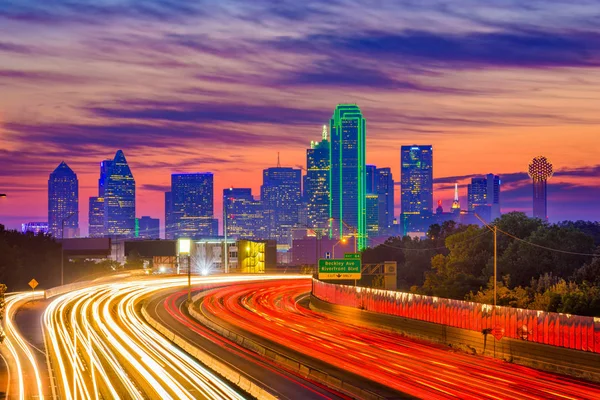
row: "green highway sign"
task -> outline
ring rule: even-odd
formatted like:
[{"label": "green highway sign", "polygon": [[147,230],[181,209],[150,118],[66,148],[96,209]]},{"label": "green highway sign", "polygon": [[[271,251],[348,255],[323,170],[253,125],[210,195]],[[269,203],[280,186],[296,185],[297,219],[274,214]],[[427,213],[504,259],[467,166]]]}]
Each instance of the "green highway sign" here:
[{"label": "green highway sign", "polygon": [[359,259],[345,258],[347,259],[319,259],[319,268],[318,272],[319,279],[326,280],[334,280],[351,279],[349,280],[361,279],[361,260]]},{"label": "green highway sign", "polygon": [[361,254],[359,253],[345,253],[344,255],[344,259],[361,259]]}]

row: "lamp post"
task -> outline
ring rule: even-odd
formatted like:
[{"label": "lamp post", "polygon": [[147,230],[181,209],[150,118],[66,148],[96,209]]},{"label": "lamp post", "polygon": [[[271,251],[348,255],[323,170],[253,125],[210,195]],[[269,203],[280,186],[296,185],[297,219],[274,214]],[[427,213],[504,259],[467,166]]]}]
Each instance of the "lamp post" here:
[{"label": "lamp post", "polygon": [[66,220],[67,220],[76,214],[78,212],[74,212],[62,219],[61,224],[61,286],[64,285],[64,246],[62,240],[64,240],[64,225]]},{"label": "lamp post", "polygon": [[493,290],[494,294],[493,299],[494,313],[496,308],[497,298],[497,226],[494,225],[493,227],[486,223],[480,216],[475,213],[474,215],[482,222],[487,229],[494,233],[494,268],[493,275],[494,273],[493,282]]},{"label": "lamp post", "polygon": [[191,303],[191,263],[190,257],[191,243],[191,239],[187,238],[178,238],[178,252],[179,256],[187,256],[188,272],[188,303]]},{"label": "lamp post", "polygon": [[229,273],[229,256],[227,238],[228,240],[227,231],[227,200],[226,198],[224,202],[223,213],[223,222],[224,228],[223,226],[224,238],[224,271],[226,274]]},{"label": "lamp post", "polygon": [[333,245],[332,250],[332,258],[336,259],[335,258],[335,248],[338,244],[343,243],[341,244],[345,244],[347,243],[347,239],[345,238],[343,238],[338,241],[338,242]]}]

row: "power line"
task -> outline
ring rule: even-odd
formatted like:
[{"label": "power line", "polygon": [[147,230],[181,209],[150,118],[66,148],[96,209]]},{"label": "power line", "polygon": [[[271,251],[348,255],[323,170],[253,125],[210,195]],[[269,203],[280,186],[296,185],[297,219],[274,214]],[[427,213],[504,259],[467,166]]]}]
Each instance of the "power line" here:
[{"label": "power line", "polygon": [[548,247],[536,244],[523,239],[517,237],[500,229],[496,227],[496,229],[500,232],[516,240],[538,248],[565,254],[575,255],[588,256],[596,257],[600,256],[600,253],[593,254],[587,253],[572,252]]},{"label": "power line", "polygon": [[[393,246],[384,242],[379,244],[379,245],[388,247],[401,250],[416,251],[425,251],[438,250],[447,249],[447,247],[445,246],[429,248],[417,249],[419,248],[410,248],[398,246]],[[468,242],[485,235],[491,232],[487,231],[485,231],[485,232],[458,242],[455,242],[456,244]]]}]

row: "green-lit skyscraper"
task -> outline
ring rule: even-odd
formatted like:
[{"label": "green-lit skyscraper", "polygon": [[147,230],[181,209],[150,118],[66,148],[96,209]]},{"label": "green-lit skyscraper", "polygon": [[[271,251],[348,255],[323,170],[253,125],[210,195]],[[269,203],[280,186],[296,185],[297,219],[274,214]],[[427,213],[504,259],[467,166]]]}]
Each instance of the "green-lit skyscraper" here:
[{"label": "green-lit skyscraper", "polygon": [[330,155],[331,170],[330,175],[330,215],[332,219],[332,235],[339,237],[357,235],[357,246],[360,251],[366,248],[367,241],[366,222],[366,171],[365,167],[366,151],[366,122],[357,104],[338,104],[330,121],[331,150]]},{"label": "green-lit skyscraper", "polygon": [[327,127],[323,125],[322,140],[318,142],[311,141],[311,148],[307,150],[307,157],[306,174],[304,177],[304,193],[306,205],[307,221],[307,225],[312,228],[327,228],[328,224],[330,201],[329,197],[330,171],[330,144],[327,136]]}]

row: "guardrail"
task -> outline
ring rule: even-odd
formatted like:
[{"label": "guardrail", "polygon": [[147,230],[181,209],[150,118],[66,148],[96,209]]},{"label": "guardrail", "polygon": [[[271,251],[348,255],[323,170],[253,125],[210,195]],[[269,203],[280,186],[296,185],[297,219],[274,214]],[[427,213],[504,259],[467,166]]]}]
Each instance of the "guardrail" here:
[{"label": "guardrail", "polygon": [[494,309],[491,305],[392,291],[326,283],[315,279],[313,283],[313,296],[329,303],[351,307],[368,311],[386,314],[459,328],[502,336],[537,343],[594,353],[600,353],[600,318],[498,306]]}]

